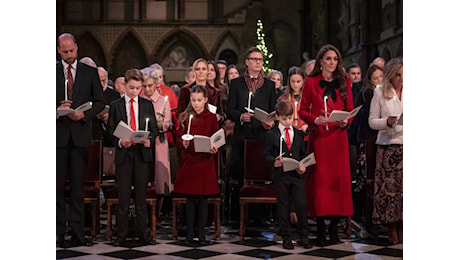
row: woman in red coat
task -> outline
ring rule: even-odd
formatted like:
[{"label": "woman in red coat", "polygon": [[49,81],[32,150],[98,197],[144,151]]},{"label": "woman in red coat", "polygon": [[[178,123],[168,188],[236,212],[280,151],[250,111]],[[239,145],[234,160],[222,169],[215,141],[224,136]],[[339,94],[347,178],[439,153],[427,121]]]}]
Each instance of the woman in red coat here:
[{"label": "woman in red coat", "polygon": [[340,217],[353,215],[352,195],[347,131],[348,121],[327,122],[326,111],[328,115],[334,110],[345,110],[350,112],[353,108],[353,104],[350,80],[346,78],[343,68],[341,55],[336,47],[331,45],[325,45],[318,52],[314,69],[310,76],[306,78],[301,101],[300,116],[309,126],[309,136],[308,147],[309,153],[314,152],[317,164],[310,168],[305,180],[308,215],[317,217],[318,239],[318,246],[326,245],[325,218],[331,219],[329,230],[331,244],[339,243],[338,232],[338,222]]},{"label": "woman in red coat", "polygon": [[[175,192],[187,195],[186,208],[186,214],[187,234],[185,242],[189,244],[193,241],[195,212],[195,204],[198,204],[198,235],[199,243],[203,245],[209,244],[205,238],[204,230],[206,222],[208,206],[207,196],[219,193],[215,164],[214,159],[218,148],[212,147],[209,153],[195,152],[193,140],[187,141],[178,138],[177,144],[177,148],[181,158],[175,184]],[[209,137],[218,130],[218,125],[216,115],[210,112],[207,107],[208,100],[206,87],[202,85],[196,85],[191,88],[189,105],[179,117],[178,136],[181,136],[189,131],[189,135],[201,135]],[[192,119],[189,118],[192,114]]]}]

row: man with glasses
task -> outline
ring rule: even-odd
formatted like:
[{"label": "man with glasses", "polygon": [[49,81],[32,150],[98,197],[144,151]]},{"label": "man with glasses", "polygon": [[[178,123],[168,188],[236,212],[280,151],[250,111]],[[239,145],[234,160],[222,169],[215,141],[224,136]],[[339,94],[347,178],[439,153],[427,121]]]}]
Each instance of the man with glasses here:
[{"label": "man with glasses", "polygon": [[[230,164],[230,175],[232,179],[237,180],[240,188],[243,184],[243,171],[244,139],[263,139],[266,131],[272,128],[274,121],[260,121],[252,117],[254,113],[248,112],[247,108],[254,110],[257,107],[269,113],[273,111],[276,104],[276,95],[274,82],[264,77],[262,70],[263,66],[263,56],[261,51],[255,47],[250,47],[245,56],[245,62],[247,69],[242,76],[231,81],[229,89],[227,109],[229,119],[235,123]],[[236,213],[236,218],[238,218],[239,205],[231,205],[233,213]],[[239,200],[237,196],[234,201],[238,204]]]}]

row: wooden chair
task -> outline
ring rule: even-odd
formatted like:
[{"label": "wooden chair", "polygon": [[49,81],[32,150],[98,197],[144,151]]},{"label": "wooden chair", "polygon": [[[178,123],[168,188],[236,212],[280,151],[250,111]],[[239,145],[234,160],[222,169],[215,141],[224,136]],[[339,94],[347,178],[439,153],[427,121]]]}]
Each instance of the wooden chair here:
[{"label": "wooden chair", "polygon": [[[155,177],[154,162],[150,166],[149,177],[149,181],[147,189],[146,202],[150,206],[150,210],[151,218],[150,220],[151,228],[150,232],[153,240],[156,240],[156,216],[155,212],[156,202],[156,195],[154,183]],[[105,196],[106,200],[107,208],[107,227],[106,231],[107,239],[111,241],[112,235],[112,207],[117,205],[119,203],[118,194],[118,188],[115,182],[112,188],[108,190]],[[131,198],[134,198],[134,189],[132,192]]]},{"label": "wooden chair", "polygon": [[243,241],[247,225],[248,218],[248,214],[247,212],[249,203],[276,203],[276,192],[273,184],[271,180],[271,165],[265,162],[264,153],[264,147],[265,143],[264,140],[245,140],[244,145],[244,186],[239,190],[240,213],[240,228],[239,230],[240,240]]},{"label": "wooden chair", "polygon": [[[179,208],[183,208],[186,203],[186,196],[183,194],[179,194],[174,192],[171,193],[172,197],[172,240],[176,240],[178,235],[177,226],[178,221],[177,215],[178,215],[177,211]],[[215,227],[215,239],[220,241],[221,229],[220,223],[221,219],[221,194],[216,194],[208,198],[208,204],[212,204],[214,207],[214,220],[213,220]],[[220,150],[217,156],[217,179],[220,180]]]},{"label": "wooden chair", "polygon": [[[101,163],[101,140],[93,140],[92,144],[89,149],[88,163],[86,167],[84,176],[83,177],[83,188],[84,204],[90,205],[91,211],[91,222],[90,227],[85,227],[85,231],[90,231],[92,238],[95,239],[97,234],[99,234],[100,230],[100,206],[99,199],[100,185]],[[70,175],[67,171],[66,180],[65,197],[70,198],[71,191],[70,184]]]}]

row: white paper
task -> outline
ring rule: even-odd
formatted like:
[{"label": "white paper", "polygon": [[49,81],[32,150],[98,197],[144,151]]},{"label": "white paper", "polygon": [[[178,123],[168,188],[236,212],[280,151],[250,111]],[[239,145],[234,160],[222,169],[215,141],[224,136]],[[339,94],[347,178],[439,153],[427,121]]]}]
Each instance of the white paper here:
[{"label": "white paper", "polygon": [[201,135],[194,135],[194,144],[195,152],[201,152],[210,153],[211,148],[214,147],[219,148],[225,144],[226,143],[224,130],[221,128],[215,133],[210,137],[205,136]]},{"label": "white paper", "polygon": [[131,140],[133,142],[139,143],[148,138],[150,132],[148,131],[133,131],[130,126],[128,126],[125,122],[121,121],[120,121],[115,130],[113,134],[115,136],[121,139],[127,140]]},{"label": "white paper", "polygon": [[216,114],[217,108],[217,107],[211,104],[208,104],[208,109],[211,113]]},{"label": "white paper", "polygon": [[92,102],[90,101],[87,102],[81,105],[75,109],[69,108],[57,108],[57,115],[60,116],[64,116],[70,113],[77,112],[84,112],[92,108]]},{"label": "white paper", "polygon": [[305,167],[305,168],[311,165],[316,164],[316,160],[314,154],[315,153],[311,153],[300,161],[300,162],[292,158],[283,158],[283,171],[285,172],[289,171],[294,170],[301,167]]},{"label": "white paper", "polygon": [[271,112],[270,114],[263,110],[257,107],[256,107],[254,111],[254,117],[260,121],[274,121],[275,119],[275,111]]},{"label": "white paper", "polygon": [[357,107],[350,112],[339,110],[333,110],[328,119],[328,122],[332,122],[341,121],[352,118],[353,117],[358,113],[362,106],[362,105]]},{"label": "white paper", "polygon": [[104,114],[109,112],[110,107],[109,105],[105,105],[104,109],[96,115],[99,116],[99,117],[104,115]]},{"label": "white paper", "polygon": [[398,120],[396,125],[401,125],[402,127],[403,123],[403,114],[401,114],[399,118],[399,120]]}]

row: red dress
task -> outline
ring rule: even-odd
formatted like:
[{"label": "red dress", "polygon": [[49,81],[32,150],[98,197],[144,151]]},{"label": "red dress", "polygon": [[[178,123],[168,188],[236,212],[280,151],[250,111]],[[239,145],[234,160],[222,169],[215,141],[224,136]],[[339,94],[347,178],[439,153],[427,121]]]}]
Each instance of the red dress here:
[{"label": "red dress", "polygon": [[[346,128],[342,129],[334,122],[328,124],[330,130],[326,130],[324,125],[315,126],[314,122],[315,118],[320,115],[324,115],[324,103],[323,94],[325,89],[320,86],[320,80],[324,80],[322,74],[306,77],[304,85],[299,115],[309,126],[310,130],[308,146],[308,152],[315,152],[316,164],[309,167],[305,179],[306,193],[308,216],[349,216],[353,215],[353,210],[348,139]],[[349,78],[346,82],[348,89],[347,94],[349,98],[344,100],[339,93],[339,89],[335,89],[337,99],[335,102],[329,97],[327,101],[327,111],[332,113],[332,110],[342,110],[351,111],[353,107],[352,93]]]},{"label": "red dress", "polygon": [[[175,192],[183,194],[206,195],[219,194],[219,189],[214,161],[215,157],[212,153],[198,153],[194,151],[194,144],[192,139],[187,150],[183,148],[181,136],[187,131],[188,125],[188,118],[185,123],[185,130],[180,124],[178,128],[177,148],[181,158],[174,187]],[[210,136],[218,130],[217,116],[206,109],[201,113],[193,117],[191,121],[190,134],[193,135],[199,135]]]}]

